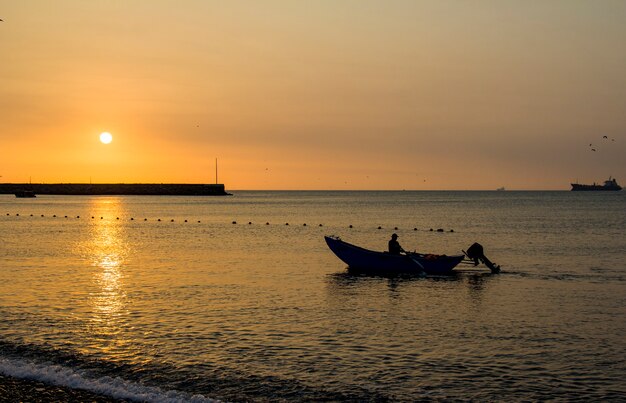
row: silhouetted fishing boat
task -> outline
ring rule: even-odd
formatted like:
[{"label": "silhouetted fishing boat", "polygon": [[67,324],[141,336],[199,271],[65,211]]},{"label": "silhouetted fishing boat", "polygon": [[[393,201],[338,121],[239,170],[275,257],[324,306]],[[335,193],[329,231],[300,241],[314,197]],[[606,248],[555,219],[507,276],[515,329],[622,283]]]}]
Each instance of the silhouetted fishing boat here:
[{"label": "silhouetted fishing boat", "polygon": [[616,179],[609,177],[609,180],[604,181],[604,185],[599,185],[595,183],[591,185],[580,184],[576,183],[577,184],[571,183],[572,191],[618,191],[622,190],[622,187],[618,185]]},{"label": "silhouetted fishing boat", "polygon": [[328,246],[337,257],[348,265],[351,270],[372,273],[390,274],[397,273],[419,274],[423,273],[433,275],[447,275],[451,274],[453,269],[464,259],[464,255],[455,255],[451,256],[441,255],[433,255],[414,253],[410,253],[398,255],[382,252],[374,251],[362,248],[343,241],[339,237],[331,236],[324,236],[325,240]]},{"label": "silhouetted fishing boat", "polygon": [[18,198],[35,198],[36,196],[33,190],[21,190],[15,192],[15,196]]}]

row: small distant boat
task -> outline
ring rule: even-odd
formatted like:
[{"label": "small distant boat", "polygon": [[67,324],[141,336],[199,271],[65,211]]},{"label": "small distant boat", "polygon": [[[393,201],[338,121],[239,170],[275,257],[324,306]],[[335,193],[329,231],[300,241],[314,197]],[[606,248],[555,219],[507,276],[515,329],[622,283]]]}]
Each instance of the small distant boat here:
[{"label": "small distant boat", "polygon": [[591,185],[580,184],[576,183],[577,184],[571,183],[572,191],[618,191],[622,190],[622,187],[618,185],[616,179],[609,177],[609,179],[605,181],[603,185],[599,185],[595,183]]},{"label": "small distant boat", "polygon": [[35,198],[36,196],[36,194],[31,190],[21,190],[15,192],[15,196],[18,198]]},{"label": "small distant boat", "polygon": [[324,236],[325,240],[328,246],[335,255],[341,260],[348,265],[351,270],[368,273],[391,274],[401,273],[412,274],[450,275],[455,267],[464,260],[464,255],[455,255],[451,256],[439,255],[428,255],[416,253],[410,253],[399,255],[365,249],[346,242],[335,236]]},{"label": "small distant boat", "polygon": [[500,187],[495,190],[497,191],[505,191],[506,190],[505,187]]}]

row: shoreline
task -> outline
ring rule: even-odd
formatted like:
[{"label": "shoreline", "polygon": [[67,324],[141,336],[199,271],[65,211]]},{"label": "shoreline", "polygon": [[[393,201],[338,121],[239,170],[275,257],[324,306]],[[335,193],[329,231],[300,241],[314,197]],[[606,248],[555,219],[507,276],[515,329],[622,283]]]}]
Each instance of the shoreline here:
[{"label": "shoreline", "polygon": [[111,403],[130,402],[130,400],[123,399],[119,399],[81,389],[73,389],[68,387],[49,384],[30,379],[17,378],[9,376],[0,373],[0,400],[8,402],[61,402],[74,401],[100,403]]}]

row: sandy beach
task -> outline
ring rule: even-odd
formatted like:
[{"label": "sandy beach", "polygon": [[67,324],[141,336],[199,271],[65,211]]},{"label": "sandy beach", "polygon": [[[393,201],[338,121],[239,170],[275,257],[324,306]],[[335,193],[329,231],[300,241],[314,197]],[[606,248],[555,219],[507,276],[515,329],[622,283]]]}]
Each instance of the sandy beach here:
[{"label": "sandy beach", "polygon": [[41,382],[30,380],[13,378],[0,375],[0,400],[4,402],[84,402],[107,403],[120,402],[124,402],[128,400],[115,399],[86,391],[45,384]]}]

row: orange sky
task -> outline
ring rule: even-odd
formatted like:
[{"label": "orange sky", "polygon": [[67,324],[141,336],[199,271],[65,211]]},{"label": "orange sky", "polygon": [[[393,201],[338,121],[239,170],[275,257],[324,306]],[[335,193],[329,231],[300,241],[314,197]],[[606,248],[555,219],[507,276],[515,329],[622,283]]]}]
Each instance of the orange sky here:
[{"label": "orange sky", "polygon": [[[0,182],[161,182],[213,183],[215,157],[219,157],[220,179],[228,189],[490,189],[569,189],[569,181],[594,182],[613,176],[626,183],[626,1],[584,1],[369,1],[365,0],[313,1],[66,1],[0,1],[0,90]],[[97,137],[105,130],[113,135],[113,143],[104,146]]]}]

